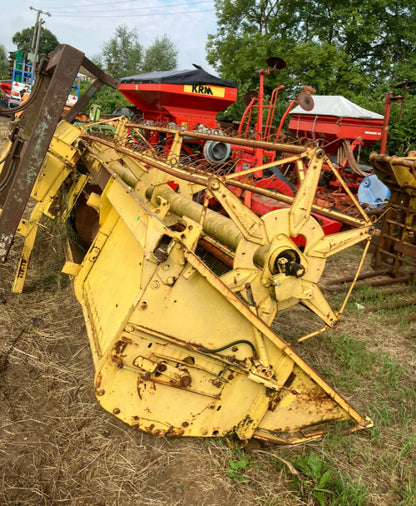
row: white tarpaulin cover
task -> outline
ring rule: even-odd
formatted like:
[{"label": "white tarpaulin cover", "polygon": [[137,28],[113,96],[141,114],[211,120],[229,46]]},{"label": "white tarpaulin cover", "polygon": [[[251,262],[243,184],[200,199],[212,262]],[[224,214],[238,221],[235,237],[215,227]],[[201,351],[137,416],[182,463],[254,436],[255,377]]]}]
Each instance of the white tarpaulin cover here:
[{"label": "white tarpaulin cover", "polygon": [[334,116],[342,118],[346,117],[362,119],[383,119],[382,115],[373,112],[365,109],[355,104],[342,96],[312,95],[314,106],[312,110],[308,111],[302,109],[299,105],[293,109],[289,114],[315,115]]}]

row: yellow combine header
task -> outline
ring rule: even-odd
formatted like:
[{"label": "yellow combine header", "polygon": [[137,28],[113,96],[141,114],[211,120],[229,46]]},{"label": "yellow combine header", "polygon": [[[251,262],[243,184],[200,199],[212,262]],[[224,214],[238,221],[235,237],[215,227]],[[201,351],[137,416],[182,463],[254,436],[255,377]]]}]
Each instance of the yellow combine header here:
[{"label": "yellow combine header", "polygon": [[[313,203],[323,163],[330,163],[322,149],[301,150],[297,157],[309,161],[306,176],[294,199],[286,197],[283,207],[261,217],[253,213],[232,189],[249,187],[236,177],[182,161],[182,140],[196,134],[182,130],[170,131],[174,140],[168,154],[159,154],[149,147],[131,149],[128,142],[133,127],[121,118],[113,135],[102,139],[64,120],[59,123],[39,162],[30,188],[31,216],[17,220],[10,210],[10,201],[19,189],[14,176],[25,173],[14,144],[3,157],[0,182],[9,181],[0,222],[0,254],[5,258],[15,232],[25,237],[13,291],[21,292],[41,215],[65,222],[74,212],[81,236],[93,239],[81,255],[68,243],[67,260],[62,270],[72,277],[75,293],[84,313],[95,369],[95,392],[102,407],[123,421],[152,435],[255,438],[280,443],[296,443],[320,437],[338,422],[346,432],[371,427],[372,421],[357,412],[294,352],[290,345],[270,329],[277,312],[301,303],[321,318],[324,331],[338,321],[346,303],[334,310],[318,286],[328,257],[363,240],[369,243],[375,229],[360,208],[361,218],[345,217],[349,229],[326,236],[314,213],[321,212],[342,220],[341,214],[319,208]],[[29,130],[30,107],[22,114],[21,125]],[[93,220],[87,224],[80,219],[86,209],[92,210]],[[209,260],[214,257],[221,260],[221,272]],[[34,131],[30,134],[29,147],[38,142]],[[284,150],[282,146],[270,143],[269,149]],[[18,139],[22,131],[18,129],[13,136]],[[278,198],[272,191],[268,198]],[[219,141],[214,134],[209,140]]]}]

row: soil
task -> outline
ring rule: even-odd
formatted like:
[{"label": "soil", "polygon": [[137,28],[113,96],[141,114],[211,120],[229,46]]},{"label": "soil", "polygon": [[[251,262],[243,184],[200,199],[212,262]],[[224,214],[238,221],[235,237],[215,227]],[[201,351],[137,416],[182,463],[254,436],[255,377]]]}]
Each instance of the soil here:
[{"label": "soil", "polygon": [[[294,482],[291,468],[283,463],[314,452],[355,480],[359,474],[367,492],[365,502],[342,502],[328,495],[326,504],[373,504],[405,504],[399,491],[411,477],[416,488],[416,476],[408,476],[408,455],[403,455],[396,470],[377,467],[387,447],[397,455],[400,451],[397,432],[403,429],[397,420],[390,425],[380,422],[381,444],[375,444],[368,430],[347,437],[337,446],[321,441],[304,446],[282,448],[254,442],[243,450],[231,450],[222,439],[193,439],[154,437],[134,430],[100,408],[93,392],[93,367],[82,313],[66,277],[60,273],[62,255],[55,237],[47,229],[42,229],[34,251],[24,293],[12,295],[11,287],[22,241],[17,237],[7,262],[0,266],[0,503],[6,505],[93,505],[97,506],[162,505],[302,505],[319,503],[305,476],[302,483]],[[341,322],[329,337],[318,336],[294,347],[310,365],[324,374],[329,382],[340,372],[332,343],[346,335],[351,336],[370,352],[398,362],[404,371],[400,378],[403,388],[414,384],[416,323],[403,323],[404,312],[363,313],[356,304],[366,305],[365,290],[347,306]],[[297,307],[277,315],[274,327],[276,332],[289,339],[320,327],[307,311]],[[353,272],[360,254],[360,247],[329,259],[325,273],[327,279]],[[370,377],[343,393],[359,412],[366,413],[375,394]],[[246,472],[247,481],[229,473],[230,463],[244,460],[251,463]],[[8,120],[0,119],[0,143],[6,144]],[[416,433],[415,420],[408,433]],[[341,303],[343,297],[335,293],[334,298]],[[371,270],[369,259],[363,269]],[[271,456],[282,459],[279,466]],[[360,378],[367,377],[357,370]]]}]

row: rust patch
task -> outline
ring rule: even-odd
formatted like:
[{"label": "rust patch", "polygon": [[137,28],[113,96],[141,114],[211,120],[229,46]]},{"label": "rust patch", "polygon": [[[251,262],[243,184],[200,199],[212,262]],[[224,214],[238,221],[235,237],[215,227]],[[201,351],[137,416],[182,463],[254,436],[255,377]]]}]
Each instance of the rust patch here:
[{"label": "rust patch", "polygon": [[192,381],[190,376],[182,376],[180,380],[180,384],[181,386],[186,388],[191,386]]},{"label": "rust patch", "polygon": [[96,389],[100,388],[102,380],[102,374],[101,372],[97,374],[95,380],[95,387]]},{"label": "rust patch", "polygon": [[128,344],[132,344],[133,343],[132,339],[125,335],[122,335],[121,339],[124,343]]},{"label": "rust patch", "polygon": [[142,400],[142,396],[146,390],[150,393],[155,393],[156,391],[156,385],[153,381],[149,380],[146,378],[143,379],[142,377],[138,376],[137,383],[137,393],[140,400]]},{"label": "rust patch", "polygon": [[179,368],[179,369],[181,372],[181,376],[179,382],[180,386],[185,388],[190,387],[192,383],[192,379],[190,375],[189,370],[185,368]]},{"label": "rust patch", "polygon": [[167,364],[164,362],[160,362],[157,366],[157,372],[162,373],[166,371],[167,369]]},{"label": "rust patch", "polygon": [[122,358],[123,356],[123,352],[128,344],[127,342],[126,342],[122,339],[121,339],[115,343],[114,347],[111,352],[111,359],[114,364],[119,368],[123,368],[123,362]]},{"label": "rust patch", "polygon": [[154,436],[155,435],[166,437],[179,437],[184,435],[185,431],[181,428],[175,428],[177,427],[170,426],[168,430],[160,430],[160,429],[153,432]]}]

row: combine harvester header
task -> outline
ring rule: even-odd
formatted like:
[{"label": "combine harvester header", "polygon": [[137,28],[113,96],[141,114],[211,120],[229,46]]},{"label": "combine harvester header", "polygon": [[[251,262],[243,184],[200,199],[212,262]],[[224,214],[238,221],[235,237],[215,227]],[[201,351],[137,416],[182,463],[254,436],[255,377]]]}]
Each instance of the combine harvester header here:
[{"label": "combine harvester header", "polygon": [[[292,160],[307,160],[310,170],[293,198],[241,181],[250,172],[266,170],[262,165],[241,173],[217,171],[218,166],[190,157],[184,147],[189,139],[221,141],[222,136],[190,130],[158,128],[170,140],[169,149],[158,151],[145,142],[145,134],[154,127],[120,118],[114,136],[98,137],[85,127],[70,124],[78,111],[104,83],[117,88],[118,82],[101,72],[78,51],[68,46],[61,46],[40,66],[40,76],[12,134],[11,144],[0,167],[0,258],[5,261],[16,234],[23,236],[23,246],[13,291],[21,292],[40,220],[44,216],[70,226],[69,215],[78,216],[84,201],[97,217],[91,229],[92,240],[80,255],[69,241],[64,271],[72,278],[75,293],[84,313],[95,370],[95,392],[100,405],[119,419],[149,434],[175,436],[256,438],[287,445],[316,439],[335,428],[350,433],[373,425],[335,391],[271,328],[277,311],[302,305],[321,319],[323,328],[302,338],[307,338],[335,325],[341,316],[351,289],[340,308],[334,310],[318,285],[328,258],[361,241],[369,245],[375,228],[358,204],[359,219],[320,208],[313,202],[323,165],[331,163],[322,148],[292,148]],[[62,121],[58,122],[73,80],[82,65],[97,78]],[[235,192],[236,188],[286,201],[286,207],[258,217]],[[349,229],[326,236],[312,212],[322,212],[349,225]],[[259,147],[259,141],[226,137],[224,141],[252,149]],[[288,146],[262,141],[261,146],[280,155]],[[34,206],[28,219],[22,216],[29,199]],[[129,146],[132,130],[143,143]],[[189,81],[177,86],[193,86]]]}]

